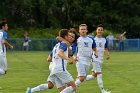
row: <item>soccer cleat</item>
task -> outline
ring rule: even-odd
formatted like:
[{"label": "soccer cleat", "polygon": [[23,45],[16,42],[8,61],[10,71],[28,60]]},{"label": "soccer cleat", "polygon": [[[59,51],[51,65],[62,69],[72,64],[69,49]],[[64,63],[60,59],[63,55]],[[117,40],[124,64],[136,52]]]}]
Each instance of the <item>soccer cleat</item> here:
[{"label": "soccer cleat", "polygon": [[26,93],[31,93],[31,88],[29,86],[26,91]]},{"label": "soccer cleat", "polygon": [[111,93],[111,91],[105,91],[105,90],[101,93]]}]

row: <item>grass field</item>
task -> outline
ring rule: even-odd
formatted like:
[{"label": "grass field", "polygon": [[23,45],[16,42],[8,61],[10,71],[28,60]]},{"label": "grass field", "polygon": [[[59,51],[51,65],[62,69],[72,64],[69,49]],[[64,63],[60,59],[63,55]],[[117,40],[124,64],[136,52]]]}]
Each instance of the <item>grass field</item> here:
[{"label": "grass field", "polygon": [[[28,86],[33,87],[37,86],[39,84],[46,83],[47,78],[49,74],[48,67],[49,63],[46,62],[46,59],[49,53],[50,52],[9,52],[7,53],[8,65],[8,70],[7,74],[0,79],[0,87],[3,87],[0,89],[0,93],[25,93],[26,89]],[[104,61],[103,68],[103,78],[105,89],[111,90],[112,92],[113,93],[140,93],[140,53],[138,52],[111,52],[111,59],[107,61],[107,60]],[[77,93],[100,93],[99,87],[98,86],[96,78],[95,80],[83,82],[79,88],[78,87]],[[75,69],[75,64],[73,65],[68,65],[68,69],[73,76],[75,78],[77,74],[76,67]],[[59,93],[55,86],[54,88],[50,90],[46,90],[41,92],[36,92],[39,93]]]}]

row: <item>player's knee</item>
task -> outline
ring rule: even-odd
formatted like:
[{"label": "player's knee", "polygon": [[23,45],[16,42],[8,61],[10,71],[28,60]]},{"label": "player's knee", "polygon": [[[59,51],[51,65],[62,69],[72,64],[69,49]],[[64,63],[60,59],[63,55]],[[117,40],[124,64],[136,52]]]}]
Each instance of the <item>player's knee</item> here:
[{"label": "player's knee", "polygon": [[97,77],[97,73],[93,72],[92,75],[92,76]]},{"label": "player's knee", "polygon": [[74,92],[75,90],[76,92],[77,87],[74,83],[72,86]]},{"label": "player's knee", "polygon": [[79,77],[79,79],[82,83],[85,79],[85,77]]},{"label": "player's knee", "polygon": [[51,89],[54,87],[54,84],[50,82],[48,84],[48,88]]}]

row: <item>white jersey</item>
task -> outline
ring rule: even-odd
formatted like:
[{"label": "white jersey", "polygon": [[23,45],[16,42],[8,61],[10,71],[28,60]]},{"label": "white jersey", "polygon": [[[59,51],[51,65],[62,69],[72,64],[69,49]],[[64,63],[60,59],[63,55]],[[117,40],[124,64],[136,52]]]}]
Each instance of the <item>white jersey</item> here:
[{"label": "white jersey", "polygon": [[105,47],[106,49],[107,47],[108,43],[107,45],[107,40],[105,38],[101,37],[101,38],[96,37],[94,38],[96,45],[97,52],[98,54],[98,58],[95,57],[95,55],[93,55],[93,61],[103,62],[104,54]]},{"label": "white jersey", "polygon": [[64,52],[65,56],[68,56],[68,49],[66,43],[59,42],[59,43],[54,46],[52,53],[52,57],[51,70],[52,75],[53,74],[63,72],[64,71],[68,71],[66,69],[67,65],[67,61],[63,59],[58,56],[58,52],[61,48]]},{"label": "white jersey", "polygon": [[84,60],[82,61],[77,61],[82,63],[80,64],[88,64],[89,66],[89,60],[90,62],[91,58],[93,52],[93,48],[96,48],[93,46],[96,46],[93,40],[93,39],[90,38],[86,36],[87,37],[82,37],[82,36],[78,38],[77,43],[77,54],[78,60]]},{"label": "white jersey", "polygon": [[3,45],[2,40],[7,39],[7,33],[5,31],[1,30],[0,31],[0,54],[5,56],[6,54],[6,48],[4,44]]},{"label": "white jersey", "polygon": [[1,55],[3,51],[2,46],[3,33],[1,31],[0,34],[0,53]]}]

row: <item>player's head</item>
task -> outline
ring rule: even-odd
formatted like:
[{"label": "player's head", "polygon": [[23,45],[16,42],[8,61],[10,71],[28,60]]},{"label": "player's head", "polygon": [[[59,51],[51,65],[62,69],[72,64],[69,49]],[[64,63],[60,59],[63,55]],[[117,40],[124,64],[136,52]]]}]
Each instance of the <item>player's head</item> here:
[{"label": "player's head", "polygon": [[82,36],[86,36],[88,31],[87,29],[87,25],[85,24],[81,24],[79,27],[79,34]]},{"label": "player's head", "polygon": [[71,28],[70,30],[69,28],[69,35],[71,39],[71,42],[69,43],[73,43],[77,41],[78,35],[77,36],[76,29],[75,28]]},{"label": "player's head", "polygon": [[67,41],[69,41],[68,34],[69,30],[67,29],[61,29],[59,32],[59,36],[63,38]]},{"label": "player's head", "polygon": [[97,36],[102,36],[104,32],[104,26],[101,24],[99,24],[96,29]]},{"label": "player's head", "polygon": [[2,30],[6,31],[8,30],[8,24],[5,22],[1,22],[0,25],[0,29],[4,29]]}]

